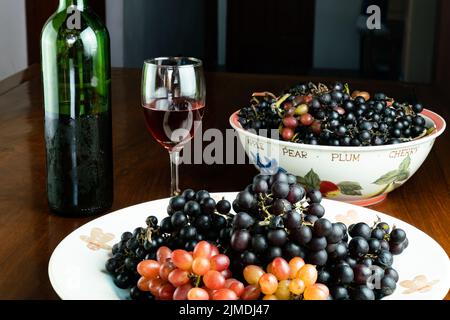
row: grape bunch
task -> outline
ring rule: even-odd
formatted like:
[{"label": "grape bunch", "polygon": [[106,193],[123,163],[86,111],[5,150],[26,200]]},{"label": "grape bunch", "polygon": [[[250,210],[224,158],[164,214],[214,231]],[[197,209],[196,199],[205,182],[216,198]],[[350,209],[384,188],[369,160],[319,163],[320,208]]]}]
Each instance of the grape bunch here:
[{"label": "grape bunch", "polygon": [[[191,253],[180,249],[173,251],[164,246],[158,249],[157,260],[144,260],[138,264],[137,269],[140,276],[137,286],[138,291],[143,294],[147,293],[159,300],[225,300],[229,301],[236,300],[256,300],[260,298],[265,282],[261,279],[261,287],[252,283],[246,286],[239,280],[232,278],[231,272],[228,268],[231,260],[225,255],[219,253],[219,248],[205,241],[200,241]],[[312,272],[299,272],[297,278],[305,297],[308,293],[311,298],[317,297],[317,288],[325,290],[326,286],[312,283],[308,288],[301,278],[310,280]],[[275,264],[272,268],[274,273],[280,268]],[[317,277],[317,271],[315,271],[315,280]],[[321,291],[322,297],[325,291]]]},{"label": "grape bunch", "polygon": [[233,270],[241,271],[246,265],[268,263],[279,256],[288,259],[295,257],[306,257],[305,245],[313,237],[309,226],[324,215],[325,210],[321,204],[322,196],[319,191],[307,191],[297,183],[297,177],[280,171],[274,175],[258,175],[253,179],[253,183],[243,191],[239,193],[233,203],[233,208],[236,213],[233,219],[232,224],[228,229],[230,233],[230,247],[227,253],[233,257]]},{"label": "grape bunch", "polygon": [[281,120],[277,113],[271,106],[276,103],[276,97],[272,96],[267,93],[260,94],[254,94],[252,98],[251,105],[241,109],[239,115],[239,121],[243,128],[255,130],[258,134],[260,129],[265,129],[269,130],[274,129],[278,129],[281,122]]},{"label": "grape bunch", "polygon": [[[273,176],[257,175],[246,189],[238,194],[233,203],[236,214],[227,232],[230,232],[230,242],[228,247],[224,244],[225,252],[231,259],[231,269],[234,274],[240,274],[248,265],[267,266],[273,260],[280,257],[289,260],[299,256],[307,263],[318,267],[318,282],[327,285],[330,289],[331,296],[335,299],[380,299],[394,292],[398,278],[396,270],[392,268],[393,256],[401,254],[408,247],[408,240],[404,231],[398,228],[390,229],[388,224],[377,220],[372,228],[365,223],[358,223],[348,227],[340,222],[333,223],[325,218],[325,208],[321,205],[322,195],[318,190],[306,190],[297,184],[294,176],[280,171]],[[378,288],[370,288],[370,282],[379,280]]]},{"label": "grape bunch", "polygon": [[[276,99],[269,97],[264,100],[264,109],[271,109],[273,116],[278,118],[273,124],[279,121],[280,136],[282,140],[315,145],[344,146],[375,146],[400,143],[410,141],[426,134],[427,130],[425,120],[420,114],[423,110],[423,106],[419,103],[413,105],[396,101],[382,93],[375,93],[372,98],[368,92],[360,91],[354,91],[351,95],[348,85],[337,82],[328,87],[322,84],[316,85],[311,83],[298,85],[286,91],[283,95]],[[274,127],[267,125],[267,121],[248,120],[257,118],[263,109],[259,109],[260,104],[259,100],[250,107],[243,108],[239,115],[239,120],[245,129],[268,129]]]},{"label": "grape bunch", "polygon": [[327,286],[323,284],[317,283],[318,275],[316,267],[305,263],[303,259],[299,257],[294,257],[288,262],[282,258],[275,258],[267,267],[267,274],[261,267],[254,265],[250,265],[244,268],[243,274],[245,281],[251,285],[258,287],[262,294],[264,295],[263,300],[327,300],[329,297],[329,290]]},{"label": "grape bunch", "polygon": [[160,226],[161,230],[169,240],[168,246],[172,248],[182,248],[188,251],[192,251],[197,243],[202,240],[206,240],[216,244],[220,245],[222,239],[226,236],[222,230],[227,228],[231,223],[233,216],[230,212],[232,208],[230,202],[224,199],[217,202],[211,197],[208,191],[202,190],[196,192],[190,189],[187,189],[179,196],[171,198],[167,211],[169,216],[163,219]]},{"label": "grape bunch", "polygon": [[138,227],[132,232],[123,232],[120,241],[112,247],[112,256],[106,263],[106,269],[114,278],[114,282],[117,287],[124,289],[131,288],[131,298],[154,297],[147,292],[141,292],[136,284],[140,277],[136,267],[142,260],[156,260],[158,248],[167,247],[172,250],[181,249],[188,251],[192,251],[200,241],[205,240],[219,246],[227,236],[223,231],[230,225],[233,218],[230,202],[224,199],[216,202],[206,190],[194,191],[188,188],[179,196],[171,198],[167,210],[168,215],[158,223],[158,219],[154,216],[149,216],[146,220],[147,227]]},{"label": "grape bunch", "polygon": [[205,241],[201,241],[195,247],[192,253],[179,249],[173,251],[166,247],[160,247],[157,252],[157,260],[144,260],[138,264],[137,270],[141,277],[138,281],[138,289],[142,292],[148,292],[159,300],[237,300],[244,290],[243,286],[234,284],[231,274],[228,268],[230,264],[230,260],[226,255],[220,254],[218,248]]},{"label": "grape bunch", "polygon": [[[259,175],[254,178],[252,183],[243,191],[239,193],[233,203],[233,208],[236,213],[232,222],[232,226],[228,229],[230,233],[230,246],[226,252],[232,257],[232,268],[234,272],[238,273],[248,265],[264,265],[278,257],[283,257],[289,260],[295,257],[305,258],[308,252],[306,246],[311,240],[313,236],[311,226],[324,215],[325,210],[321,204],[322,196],[320,192],[313,190],[308,192],[298,184],[295,176],[280,171],[274,175]],[[320,247],[320,242],[315,245]]]},{"label": "grape bunch", "polygon": [[[319,282],[326,284],[330,287],[331,296],[336,299],[375,300],[390,295],[395,291],[397,282],[399,278],[397,271],[392,268],[393,262],[393,256],[401,254],[408,247],[408,240],[403,229],[395,228],[391,231],[389,225],[383,222],[375,223],[373,227],[361,222],[350,226],[347,231],[352,240],[328,244],[326,250],[329,257],[328,261],[319,271]],[[370,285],[375,286],[370,289]]]}]

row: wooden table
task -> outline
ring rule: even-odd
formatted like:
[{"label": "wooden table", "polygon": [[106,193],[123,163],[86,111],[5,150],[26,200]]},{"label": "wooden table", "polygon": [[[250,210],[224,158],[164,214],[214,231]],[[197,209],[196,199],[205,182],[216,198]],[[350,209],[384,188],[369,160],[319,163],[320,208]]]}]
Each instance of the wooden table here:
[{"label": "wooden table", "polygon": [[[93,218],[68,219],[49,214],[46,201],[44,136],[43,129],[43,107],[39,66],[33,66],[23,72],[0,82],[0,235],[0,299],[56,299],[57,297],[50,284],[47,273],[48,260],[53,250],[66,235]],[[112,210],[167,196],[169,188],[168,154],[149,135],[146,131],[140,106],[140,70],[114,69],[113,74],[113,89],[115,185],[115,200]],[[449,227],[450,223],[450,155],[449,130],[437,142],[429,157],[421,168],[405,186],[390,194],[387,201],[373,207],[399,218],[419,228],[434,238],[450,253]],[[211,73],[207,75],[208,99],[204,128],[216,127],[222,130],[229,128],[228,118],[231,113],[247,103],[251,92],[265,90],[277,92],[303,79],[299,77],[269,76],[216,73]],[[257,171],[250,165],[209,166],[205,165],[183,165],[181,169],[181,187],[204,188],[214,192],[242,190]],[[449,120],[448,98],[428,86],[414,86],[391,82],[352,80],[353,88],[367,88],[371,91],[382,90],[393,96],[410,98],[414,95]],[[327,82],[333,79],[315,79]]]}]

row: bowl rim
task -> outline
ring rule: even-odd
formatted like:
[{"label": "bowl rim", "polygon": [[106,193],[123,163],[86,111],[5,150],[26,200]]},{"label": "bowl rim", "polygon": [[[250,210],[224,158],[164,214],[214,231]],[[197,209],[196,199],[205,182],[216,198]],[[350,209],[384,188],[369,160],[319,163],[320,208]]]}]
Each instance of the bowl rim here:
[{"label": "bowl rim", "polygon": [[238,110],[232,114],[229,120],[231,126],[237,131],[243,134],[252,136],[260,140],[269,142],[274,141],[279,144],[286,147],[296,147],[311,150],[334,151],[352,151],[357,152],[390,150],[394,149],[405,148],[422,144],[434,140],[438,137],[443,134],[446,128],[446,120],[438,114],[428,109],[424,109],[421,115],[428,119],[430,121],[435,124],[436,130],[431,134],[425,137],[415,140],[399,144],[375,146],[362,146],[358,147],[346,146],[334,146],[312,145],[279,140],[274,139],[258,135],[242,128],[242,127],[238,120],[238,114],[241,110]]}]

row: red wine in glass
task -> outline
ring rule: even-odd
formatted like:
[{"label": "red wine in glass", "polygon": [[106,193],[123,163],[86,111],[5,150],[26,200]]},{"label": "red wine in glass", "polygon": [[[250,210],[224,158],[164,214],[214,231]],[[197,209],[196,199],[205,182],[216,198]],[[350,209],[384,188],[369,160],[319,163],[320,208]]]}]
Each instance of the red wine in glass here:
[{"label": "red wine in glass", "polygon": [[142,103],[147,129],[158,142],[167,149],[170,157],[170,173],[171,179],[170,192],[172,196],[180,194],[178,171],[180,160],[180,154],[185,144],[190,141],[200,126],[205,106],[206,88],[202,60],[190,57],[161,57],[144,61],[141,90],[142,98]]},{"label": "red wine in glass", "polygon": [[146,124],[148,130],[157,141],[163,146],[170,151],[183,148],[181,147],[192,139],[201,122],[203,115],[204,103],[183,97],[178,98],[166,99],[158,99],[151,103],[143,106]]}]

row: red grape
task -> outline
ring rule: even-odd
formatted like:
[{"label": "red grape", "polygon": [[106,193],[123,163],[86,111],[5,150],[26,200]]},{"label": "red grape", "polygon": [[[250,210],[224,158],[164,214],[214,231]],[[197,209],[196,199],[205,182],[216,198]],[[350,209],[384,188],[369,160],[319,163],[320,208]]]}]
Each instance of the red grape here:
[{"label": "red grape", "polygon": [[179,287],[189,283],[189,274],[187,271],[179,269],[175,269],[169,274],[168,279],[170,283],[176,287]]},{"label": "red grape", "polygon": [[311,125],[311,129],[313,133],[318,135],[319,134],[320,134],[322,129],[321,126],[321,122],[319,121],[314,121]]},{"label": "red grape", "polygon": [[318,273],[316,267],[312,265],[308,264],[306,264],[299,270],[296,276],[296,277],[304,281],[306,287],[312,286],[316,282],[318,277]]},{"label": "red grape", "polygon": [[300,121],[304,126],[308,126],[312,125],[312,124],[314,121],[314,119],[312,115],[308,113],[303,115],[302,115],[300,119]]},{"label": "red grape", "polygon": [[159,278],[154,278],[149,281],[149,291],[156,297],[158,297],[159,290],[160,288],[165,282]]},{"label": "red grape", "polygon": [[225,277],[223,278],[228,279],[232,277],[232,272],[229,269],[221,271],[221,274]]},{"label": "red grape", "polygon": [[159,263],[163,263],[167,261],[166,260],[171,258],[172,252],[172,251],[170,248],[163,246],[157,250],[157,260]]},{"label": "red grape", "polygon": [[290,109],[286,110],[285,116],[287,117],[291,117],[295,115],[295,108],[288,108]]},{"label": "red grape", "polygon": [[209,295],[207,291],[201,288],[193,288],[191,289],[190,289],[187,295],[189,301],[190,300],[209,300]]},{"label": "red grape", "polygon": [[290,270],[288,262],[282,258],[277,258],[273,260],[272,265],[272,272],[271,272],[279,281],[286,280],[289,278],[290,274]]},{"label": "red grape", "polygon": [[212,247],[211,244],[206,241],[200,241],[196,246],[194,249],[193,256],[195,258],[199,257],[210,258],[211,256]]},{"label": "red grape", "polygon": [[173,295],[173,300],[188,300],[188,292],[194,287],[189,283],[175,289],[175,291]]},{"label": "red grape", "polygon": [[320,286],[316,284],[311,286],[307,286],[304,292],[304,300],[327,300],[329,293],[327,293],[328,289],[326,290],[325,290]]},{"label": "red grape", "polygon": [[298,295],[303,294],[303,293],[305,289],[305,285],[303,281],[303,280],[297,278],[290,281],[289,288],[290,292],[294,294],[294,295]]},{"label": "red grape", "polygon": [[210,256],[211,258],[219,254],[220,253],[218,248],[217,247],[212,245],[211,248],[211,254]]},{"label": "red grape", "polygon": [[266,295],[270,295],[275,293],[278,287],[278,280],[273,274],[267,273],[260,277],[259,283],[261,290],[262,293]]},{"label": "red grape", "polygon": [[190,270],[192,266],[193,260],[193,258],[191,254],[184,250],[178,250],[180,249],[173,251],[172,256],[172,260],[175,266],[183,270]]},{"label": "red grape", "polygon": [[226,300],[230,301],[234,300],[238,300],[238,297],[234,291],[229,289],[219,289],[212,295],[213,300]]},{"label": "red grape", "polygon": [[162,280],[167,281],[170,273],[177,268],[176,267],[171,261],[166,261],[165,263],[161,265],[159,272],[159,275]]},{"label": "red grape", "polygon": [[309,104],[313,99],[313,97],[310,93],[308,96],[307,94],[304,98],[304,102],[305,104]]},{"label": "red grape", "polygon": [[159,271],[161,266],[157,261],[153,260],[146,260],[141,262],[140,262],[137,267],[137,272],[142,276],[148,279],[151,279],[156,277],[159,275]]},{"label": "red grape", "polygon": [[143,277],[142,277],[138,280],[137,287],[138,287],[140,291],[147,292],[149,291],[149,284],[150,280]]},{"label": "red grape", "polygon": [[245,288],[244,287],[243,283],[235,279],[227,279],[225,283],[225,288],[233,290],[239,298],[243,293]]},{"label": "red grape", "polygon": [[228,269],[228,268],[230,264],[230,260],[227,255],[221,254],[219,254],[211,258],[211,269],[214,270],[215,270],[220,272],[225,270]]},{"label": "red grape", "polygon": [[294,129],[298,126],[298,122],[296,118],[292,116],[288,117],[285,117],[283,120],[283,125],[288,128]]},{"label": "red grape", "polygon": [[225,284],[225,279],[221,273],[217,271],[213,270],[209,270],[204,276],[203,279],[204,285],[210,289],[217,290],[223,288]]},{"label": "red grape", "polygon": [[243,273],[244,278],[248,284],[253,285],[254,285],[258,284],[260,277],[265,274],[264,270],[259,267],[254,265],[251,265],[244,268]]},{"label": "red grape", "polygon": [[281,133],[283,140],[289,141],[290,140],[294,137],[294,131],[290,128],[283,128]]},{"label": "red grape", "polygon": [[283,106],[284,110],[288,111],[292,109],[293,109],[293,103],[288,101],[286,102],[285,102]]},{"label": "red grape", "polygon": [[217,290],[210,289],[205,286],[200,287],[207,292],[210,298],[212,297]]},{"label": "red grape", "polygon": [[161,286],[158,291],[158,298],[161,300],[172,300],[174,295],[175,287],[169,283],[166,283]]},{"label": "red grape", "polygon": [[330,294],[329,288],[325,285],[320,283],[316,283],[314,286],[319,289],[323,291],[327,296]]},{"label": "red grape", "polygon": [[304,260],[302,258],[298,257],[295,257],[289,261],[289,266],[291,271],[290,274],[290,278],[293,279],[295,278],[298,272],[305,264]]},{"label": "red grape", "polygon": [[260,297],[261,293],[260,287],[257,285],[250,285],[246,287],[245,288],[243,294],[241,295],[241,299],[244,300],[256,300]]},{"label": "red grape", "polygon": [[203,276],[204,275],[209,271],[211,267],[209,258],[203,257],[202,258],[201,256],[194,259],[192,265],[192,270],[195,274]]}]

